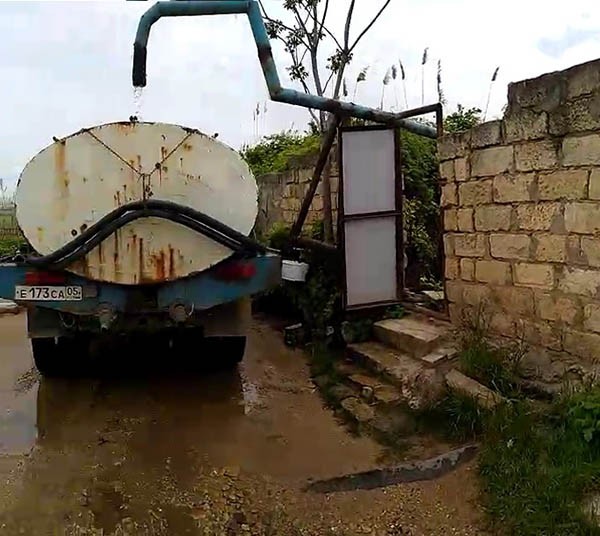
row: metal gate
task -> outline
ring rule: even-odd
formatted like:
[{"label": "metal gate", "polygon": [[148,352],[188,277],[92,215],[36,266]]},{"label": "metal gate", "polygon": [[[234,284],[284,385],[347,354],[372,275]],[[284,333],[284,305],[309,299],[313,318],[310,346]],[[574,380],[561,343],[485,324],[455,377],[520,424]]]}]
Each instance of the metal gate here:
[{"label": "metal gate", "polygon": [[363,126],[359,127],[342,127],[339,132],[340,170],[339,205],[339,224],[344,263],[344,306],[346,310],[397,304],[401,301],[404,287],[402,206],[403,202],[403,182],[401,168],[400,137],[397,128],[382,126]]}]

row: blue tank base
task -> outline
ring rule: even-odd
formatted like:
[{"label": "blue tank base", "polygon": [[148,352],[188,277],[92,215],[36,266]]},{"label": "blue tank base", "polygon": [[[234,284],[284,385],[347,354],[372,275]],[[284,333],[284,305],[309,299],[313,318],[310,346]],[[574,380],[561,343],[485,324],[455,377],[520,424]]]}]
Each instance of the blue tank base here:
[{"label": "blue tank base", "polygon": [[[278,286],[281,281],[281,256],[269,253],[240,261],[228,260],[210,269],[183,279],[158,284],[138,285],[123,285],[98,282],[64,271],[56,273],[62,281],[58,284],[27,284],[44,278],[36,276],[49,273],[21,264],[0,264],[0,297],[14,301],[28,309],[30,337],[59,336],[75,329],[91,333],[109,330],[132,331],[157,331],[183,325],[200,327],[205,325],[219,311],[236,308],[255,295]],[[243,273],[232,274],[228,268],[238,266],[243,262]],[[67,294],[69,299],[62,299]]]}]

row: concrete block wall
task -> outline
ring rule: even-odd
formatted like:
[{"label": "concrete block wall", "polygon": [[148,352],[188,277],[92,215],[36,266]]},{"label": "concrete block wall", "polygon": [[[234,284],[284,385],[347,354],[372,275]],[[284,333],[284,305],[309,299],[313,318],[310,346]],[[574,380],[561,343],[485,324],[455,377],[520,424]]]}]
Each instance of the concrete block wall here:
[{"label": "concrete block wall", "polygon": [[438,144],[444,217],[445,278],[452,322],[459,322],[463,313],[482,303],[488,311],[491,329],[499,335],[524,338],[532,348],[526,366],[529,374],[549,383],[594,371],[600,360],[600,64],[599,60],[509,85],[507,110],[502,120],[485,123],[468,131],[443,137]]},{"label": "concrete block wall", "polygon": [[[257,235],[266,236],[275,224],[282,223],[288,225],[292,225],[296,219],[313,174],[313,167],[305,168],[304,167],[279,173],[273,173],[257,177],[257,181],[259,189],[259,211],[255,227]],[[321,181],[310,208],[305,224],[305,230],[313,223],[323,219],[323,212],[324,202],[322,190],[323,186]],[[334,163],[331,169],[330,183],[331,187],[331,201],[334,229],[337,222],[338,190],[339,183],[337,167]]]}]

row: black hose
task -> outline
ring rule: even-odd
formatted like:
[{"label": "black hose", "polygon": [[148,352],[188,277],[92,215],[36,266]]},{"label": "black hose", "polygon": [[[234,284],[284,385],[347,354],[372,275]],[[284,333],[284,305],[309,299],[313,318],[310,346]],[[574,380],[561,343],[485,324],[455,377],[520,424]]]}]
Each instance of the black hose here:
[{"label": "black hose", "polygon": [[54,252],[44,256],[29,256],[24,260],[29,265],[60,268],[82,257],[102,241],[129,222],[144,217],[156,217],[170,220],[183,225],[203,234],[236,252],[249,254],[266,253],[267,248],[243,234],[218,221],[194,209],[163,200],[149,200],[133,202],[117,208],[105,216],[74,239]]},{"label": "black hose", "polygon": [[[61,269],[86,255],[88,253],[101,242],[120,228],[130,222],[143,217],[153,217],[166,219],[183,225],[207,236],[237,253],[248,252],[238,243],[229,238],[222,235],[200,223],[185,216],[180,214],[155,209],[151,209],[143,212],[139,211],[126,214],[106,225],[87,242],[68,253],[58,260],[51,262],[52,269]],[[38,265],[41,258],[36,258],[34,264]],[[47,266],[50,264],[45,262],[41,264]]]}]

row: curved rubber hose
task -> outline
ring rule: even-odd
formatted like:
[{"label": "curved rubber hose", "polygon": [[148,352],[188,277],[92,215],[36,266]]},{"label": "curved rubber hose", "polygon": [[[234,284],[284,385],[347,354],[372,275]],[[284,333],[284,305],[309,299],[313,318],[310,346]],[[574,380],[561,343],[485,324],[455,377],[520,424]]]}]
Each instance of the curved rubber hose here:
[{"label": "curved rubber hose", "polygon": [[[51,267],[55,269],[61,269],[86,255],[88,253],[117,230],[132,221],[145,217],[152,217],[166,219],[180,224],[205,235],[219,243],[238,253],[247,251],[242,245],[228,237],[222,235],[214,230],[209,228],[203,224],[185,216],[177,213],[161,210],[152,209],[144,211],[137,211],[125,214],[106,225],[86,242],[59,258],[50,262],[43,257],[37,258],[33,264]],[[31,263],[31,259],[25,262]]]},{"label": "curved rubber hose", "polygon": [[[129,221],[143,217],[150,217],[150,211],[154,209],[163,211],[158,217],[170,219],[167,214],[173,215],[178,214],[183,216],[202,225],[202,230],[196,229],[204,234],[210,233],[211,229],[221,235],[237,242],[242,246],[253,252],[265,253],[267,248],[243,234],[229,227],[215,219],[191,208],[167,201],[158,200],[136,201],[119,207],[106,215],[80,235],[54,252],[45,256],[37,257],[31,256],[26,258],[26,262],[33,265],[47,265],[52,264],[79,249],[96,235],[102,233],[103,239]],[[111,224],[120,218],[128,212],[131,212],[137,216],[120,223],[115,229]],[[107,234],[102,230],[108,226],[113,230]]]}]

